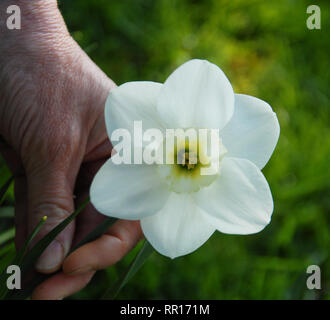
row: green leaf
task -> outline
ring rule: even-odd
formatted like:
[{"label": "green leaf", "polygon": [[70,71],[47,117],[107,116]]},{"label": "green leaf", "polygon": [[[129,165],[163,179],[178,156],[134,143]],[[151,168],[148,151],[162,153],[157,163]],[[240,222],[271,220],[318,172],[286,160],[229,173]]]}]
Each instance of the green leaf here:
[{"label": "green leaf", "polygon": [[6,194],[10,186],[14,179],[14,176],[11,176],[4,184],[0,189],[0,207],[1,205],[5,199]]},{"label": "green leaf", "polygon": [[[32,241],[39,231],[42,226],[45,222],[47,218],[48,217],[43,217],[35,228],[22,247],[17,253],[14,259],[9,262],[9,265],[20,265],[22,261],[24,255],[28,247]],[[7,281],[5,281],[7,275],[5,270],[3,270],[3,272],[0,277],[0,299],[4,299],[8,292],[8,288],[3,284]],[[14,237],[15,231],[13,227],[10,231],[12,230],[13,232],[12,236]]]},{"label": "green leaf", "polygon": [[7,230],[0,234],[0,245],[1,245],[10,240],[14,238],[15,234],[15,229],[14,227],[12,228]]},{"label": "green leaf", "polygon": [[[34,245],[32,249],[25,254],[26,250],[33,239],[39,231],[42,225],[45,221],[46,217],[42,218],[41,220],[29,237],[23,247],[16,256],[12,264],[16,264],[20,265],[22,279],[24,279],[28,272],[33,266],[37,260],[43,252],[48,246],[56,237],[68,224],[72,222],[75,217],[84,209],[89,202],[89,197],[78,207],[78,209],[53,229]],[[0,299],[5,299],[8,292],[5,282],[6,273],[3,273],[0,277]],[[11,292],[10,295],[14,294],[14,292]]]},{"label": "green leaf", "polygon": [[126,271],[122,275],[114,285],[114,286],[107,291],[106,292],[101,299],[106,300],[111,300],[116,298],[120,291],[143,265],[146,261],[151,255],[154,251],[153,247],[150,244],[146,239],[142,247],[139,252]]},{"label": "green leaf", "polygon": [[[4,289],[1,287],[5,286],[4,292],[6,289],[7,291],[6,282],[7,276],[6,271],[8,266],[13,264],[10,262],[12,262],[15,256],[15,250],[8,250],[6,255],[5,256],[1,258],[0,267],[1,276],[0,278],[1,281],[0,286],[0,291],[2,291]],[[6,276],[2,276],[3,274]],[[0,296],[0,300],[2,299]]]},{"label": "green leaf", "polygon": [[34,246],[25,256],[21,266],[22,277],[24,278],[26,274],[33,266],[37,260],[48,246],[57,236],[61,232],[72,222],[75,218],[86,206],[90,202],[88,197],[77,209],[77,210],[68,217],[53,229],[40,240]]},{"label": "green leaf", "polygon": [[[9,243],[0,248],[0,257],[4,256],[6,254],[10,251],[15,251],[15,247],[14,242],[9,242]],[[1,267],[0,269],[1,271]],[[1,261],[2,263],[2,260]]]},{"label": "green leaf", "polygon": [[47,216],[44,216],[39,222],[37,226],[34,229],[22,247],[18,252],[13,263],[13,264],[20,265],[22,262],[22,260],[28,248],[32,241],[38,233],[40,230],[42,226],[46,221],[47,220]]},{"label": "green leaf", "polygon": [[[41,283],[48,278],[55,274],[48,275],[42,274],[37,274],[33,279],[29,281],[29,283],[25,285],[24,290],[18,290],[14,292],[9,296],[7,298],[11,300],[16,300],[27,299],[32,293],[35,288]],[[81,241],[70,251],[70,253],[77,249],[83,245],[97,238],[105,232],[117,219],[109,217],[111,218],[107,218],[102,222],[93,230]]]},{"label": "green leaf", "polygon": [[10,206],[6,206],[4,207],[0,207],[0,219],[7,218],[14,218],[14,207]]},{"label": "green leaf", "polygon": [[108,217],[103,221],[92,231],[81,241],[72,249],[70,253],[77,249],[83,245],[94,240],[100,236],[100,235],[104,234],[107,229],[113,224],[117,221],[117,218]]}]

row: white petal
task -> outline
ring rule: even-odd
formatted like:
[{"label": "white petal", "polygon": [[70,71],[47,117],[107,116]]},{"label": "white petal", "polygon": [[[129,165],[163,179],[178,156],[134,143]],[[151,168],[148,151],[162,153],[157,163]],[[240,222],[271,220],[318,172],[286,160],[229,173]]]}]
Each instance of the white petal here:
[{"label": "white petal", "polygon": [[216,229],[206,221],[202,214],[202,210],[197,207],[192,197],[188,194],[183,194],[171,193],[165,205],[156,215],[141,219],[141,226],[146,238],[157,251],[166,256],[173,258],[187,254],[192,252],[204,244]]},{"label": "white petal", "polygon": [[133,132],[133,121],[142,121],[143,131],[152,128],[163,128],[160,122],[158,113],[156,108],[157,100],[162,84],[154,82],[140,81],[142,82],[127,82],[111,91],[106,102],[105,111],[105,118],[108,135],[110,138],[112,133],[115,129],[127,129],[131,132]]},{"label": "white petal", "polygon": [[165,183],[159,177],[155,166],[151,165],[131,165],[125,164],[115,165],[110,158],[101,168],[97,173],[92,183],[90,193],[92,203],[97,210],[103,214],[114,217],[131,220],[139,219],[156,213],[164,204],[169,195],[168,189]]},{"label": "white petal", "polygon": [[235,94],[235,110],[232,118],[225,128],[219,133],[228,151],[227,156],[247,159],[253,162],[261,169],[264,167],[270,158],[278,141],[280,129],[276,115],[272,110],[269,104],[257,98],[251,96],[239,94]]},{"label": "white petal", "polygon": [[270,189],[266,180],[259,168],[249,160],[233,158],[225,158],[222,163],[222,168],[218,179],[210,186],[200,190],[196,195],[197,204],[206,212],[210,222],[220,231],[224,233],[235,234],[249,234],[261,231],[270,221],[273,210],[273,201]]},{"label": "white petal", "polygon": [[220,68],[210,62],[203,60],[192,60],[187,62],[174,71],[166,81],[161,89],[157,106],[159,112],[162,119],[168,128],[202,128],[219,129],[223,128],[230,119],[233,113],[234,107],[234,94],[230,83]]}]

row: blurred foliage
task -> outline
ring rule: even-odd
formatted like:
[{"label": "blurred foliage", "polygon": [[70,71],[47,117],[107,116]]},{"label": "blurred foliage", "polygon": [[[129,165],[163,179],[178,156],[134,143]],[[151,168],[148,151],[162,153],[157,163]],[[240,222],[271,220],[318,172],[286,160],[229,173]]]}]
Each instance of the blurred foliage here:
[{"label": "blurred foliage", "polygon": [[[220,66],[229,78],[235,91],[256,96],[270,103],[278,116],[281,127],[281,136],[273,156],[263,171],[272,189],[275,206],[272,222],[263,232],[254,235],[244,236],[215,233],[205,245],[193,254],[172,260],[155,253],[119,295],[120,299],[164,299],[329,299],[330,275],[329,255],[330,241],[330,120],[329,94],[330,76],[329,53],[330,49],[329,32],[330,3],[326,1],[282,0],[277,1],[245,0],[226,1],[212,0],[134,0],[128,1],[90,0],[60,1],[60,7],[71,34],[102,70],[118,84],[134,80],[149,80],[162,82],[178,65],[192,58],[206,59]],[[115,281],[121,269],[128,265],[140,245],[116,266],[98,273],[87,288],[76,294],[73,298],[90,299],[97,298]],[[322,272],[322,290],[309,291],[306,287],[306,268],[311,264],[320,265]],[[306,26],[306,7],[312,3],[320,5],[322,30],[308,30]],[[11,215],[2,217],[0,209],[1,228],[6,231],[12,224]],[[5,201],[6,210],[15,203],[12,189]],[[8,170],[1,164],[0,186],[8,177]],[[0,248],[0,270],[3,264],[1,253],[6,247]],[[7,250],[14,250],[9,242]]]}]

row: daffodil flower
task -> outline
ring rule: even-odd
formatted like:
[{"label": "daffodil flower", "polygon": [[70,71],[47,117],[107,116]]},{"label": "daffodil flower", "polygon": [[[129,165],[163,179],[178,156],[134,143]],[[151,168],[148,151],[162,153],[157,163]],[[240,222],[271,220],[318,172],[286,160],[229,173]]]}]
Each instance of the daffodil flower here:
[{"label": "daffodil flower", "polygon": [[[261,170],[269,160],[278,140],[280,128],[276,115],[267,103],[257,98],[241,94],[234,94],[231,84],[220,68],[210,62],[202,60],[191,60],[182,65],[171,74],[164,84],[152,82],[128,82],[111,91],[106,103],[105,112],[106,127],[110,138],[115,129],[124,128],[133,133],[133,122],[141,119],[144,129],[157,128],[162,131],[169,128],[174,128],[219,129],[218,143],[220,150],[216,163],[220,164],[219,169],[212,176],[204,176],[199,174],[201,160],[195,149],[188,150],[184,142],[180,141],[175,146],[182,161],[170,165],[164,164],[115,164],[110,158],[101,168],[94,178],[91,188],[91,201],[97,210],[106,215],[131,220],[140,220],[142,229],[146,238],[157,251],[166,256],[173,258],[193,252],[209,239],[216,230],[230,234],[251,234],[261,231],[270,221],[273,210],[273,200],[269,186]],[[194,159],[193,164],[186,160],[190,157]],[[202,149],[201,145],[196,140],[197,148]]]}]

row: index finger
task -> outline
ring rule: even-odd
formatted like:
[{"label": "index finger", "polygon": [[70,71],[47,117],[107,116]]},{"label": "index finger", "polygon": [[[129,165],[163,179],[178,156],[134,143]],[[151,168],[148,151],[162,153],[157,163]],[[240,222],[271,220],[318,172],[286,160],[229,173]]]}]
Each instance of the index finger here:
[{"label": "index finger", "polygon": [[64,260],[63,267],[63,272],[66,274],[83,274],[88,272],[106,268],[116,263],[124,257],[129,251],[133,249],[138,242],[144,237],[140,225],[140,221],[120,220],[108,229],[108,231],[99,238],[91,242],[86,244],[72,253]]}]

